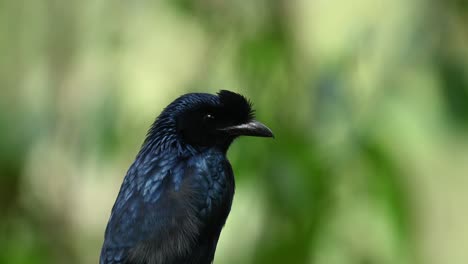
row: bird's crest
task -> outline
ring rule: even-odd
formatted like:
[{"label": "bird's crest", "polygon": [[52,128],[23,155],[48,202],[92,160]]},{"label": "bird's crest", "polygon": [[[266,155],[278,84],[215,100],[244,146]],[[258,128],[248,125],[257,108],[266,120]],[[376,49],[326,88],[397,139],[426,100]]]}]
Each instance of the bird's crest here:
[{"label": "bird's crest", "polygon": [[243,95],[226,90],[221,90],[217,94],[222,105],[225,106],[225,109],[229,109],[235,111],[234,115],[238,117],[241,120],[252,120],[255,116],[255,111],[252,104],[250,100],[243,96]]}]

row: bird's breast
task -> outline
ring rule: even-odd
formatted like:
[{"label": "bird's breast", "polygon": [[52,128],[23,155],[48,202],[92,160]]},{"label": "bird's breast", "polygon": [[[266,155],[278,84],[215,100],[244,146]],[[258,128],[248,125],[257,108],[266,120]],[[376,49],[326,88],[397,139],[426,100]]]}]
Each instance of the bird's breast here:
[{"label": "bird's breast", "polygon": [[231,167],[224,154],[214,151],[209,151],[196,157],[189,162],[189,167],[193,169],[189,175],[193,190],[196,197],[198,212],[202,218],[218,217],[225,218],[230,209],[234,192],[234,181]]}]

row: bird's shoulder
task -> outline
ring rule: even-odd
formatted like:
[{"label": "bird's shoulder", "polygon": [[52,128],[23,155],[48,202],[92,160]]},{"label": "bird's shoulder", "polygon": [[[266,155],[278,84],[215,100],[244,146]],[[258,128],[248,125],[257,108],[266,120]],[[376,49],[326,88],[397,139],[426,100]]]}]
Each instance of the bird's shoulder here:
[{"label": "bird's shoulder", "polygon": [[168,209],[163,206],[168,203],[163,201],[165,189],[170,183],[171,174],[178,173],[177,156],[170,153],[163,155],[142,155],[140,153],[128,170],[120,189],[114,205],[106,228],[104,245],[101,254],[101,263],[120,263],[119,260],[127,258],[130,249],[140,242],[148,239],[152,236],[158,236],[164,229],[165,221],[170,217],[170,213]]}]

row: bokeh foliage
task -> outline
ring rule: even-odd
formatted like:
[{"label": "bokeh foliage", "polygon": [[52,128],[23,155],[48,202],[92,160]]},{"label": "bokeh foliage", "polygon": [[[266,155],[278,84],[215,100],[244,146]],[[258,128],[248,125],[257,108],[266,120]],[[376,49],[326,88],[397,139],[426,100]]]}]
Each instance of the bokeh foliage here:
[{"label": "bokeh foliage", "polygon": [[220,89],[230,89],[246,95],[255,103],[258,119],[269,125],[275,133],[276,140],[241,139],[232,146],[229,156],[237,177],[237,189],[232,212],[222,235],[214,263],[354,263],[358,264],[389,263],[468,263],[468,211],[466,207],[468,179],[468,12],[466,1],[400,0],[317,1],[295,0],[216,1],[212,0],[132,1],[101,0],[59,1],[0,0],[0,227],[0,263],[96,263],[108,215],[125,172],[137,151],[151,122],[163,107],[179,95],[188,92],[215,92]]}]

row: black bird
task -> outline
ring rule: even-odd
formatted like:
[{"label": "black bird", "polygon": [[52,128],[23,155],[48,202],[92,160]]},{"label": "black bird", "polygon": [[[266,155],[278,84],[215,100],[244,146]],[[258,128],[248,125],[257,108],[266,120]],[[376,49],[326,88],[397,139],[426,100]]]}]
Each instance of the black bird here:
[{"label": "black bird", "polygon": [[138,155],[126,174],[109,219],[100,258],[100,264],[212,264],[219,236],[230,211],[235,187],[233,171],[225,154],[233,140],[242,135],[265,137],[273,137],[272,131],[255,119],[251,103],[242,95],[222,89],[217,95],[202,93],[192,93],[181,96],[164,109],[151,127]]}]

